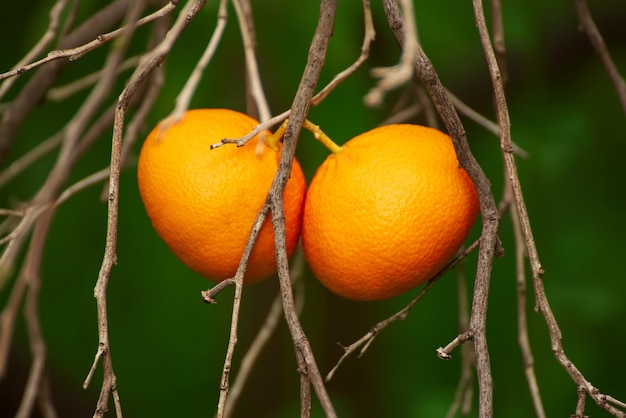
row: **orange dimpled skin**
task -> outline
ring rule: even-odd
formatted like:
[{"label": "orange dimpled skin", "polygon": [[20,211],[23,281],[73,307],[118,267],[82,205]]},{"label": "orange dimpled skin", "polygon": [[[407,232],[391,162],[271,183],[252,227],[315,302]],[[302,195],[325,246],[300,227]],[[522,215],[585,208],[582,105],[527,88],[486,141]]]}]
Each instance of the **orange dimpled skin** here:
[{"label": "orange dimpled skin", "polygon": [[[146,138],[138,159],[138,186],[145,208],[155,230],[177,257],[191,269],[214,281],[220,281],[234,276],[255,220],[264,203],[278,167],[281,144],[276,144],[276,150],[266,144],[265,140],[271,133],[263,132],[241,147],[229,144],[210,150],[211,145],[219,142],[224,138],[240,138],[251,132],[258,122],[244,114],[226,109],[197,109],[187,111],[179,121],[162,121]],[[299,163],[294,159],[291,174],[284,193],[287,253],[291,255],[299,239],[305,190],[305,179]],[[269,277],[276,272],[273,228],[269,218],[263,226],[251,255],[243,282],[249,284]]]},{"label": "orange dimpled skin", "polygon": [[383,126],[357,136],[341,147],[339,151],[329,156],[318,169],[307,191],[302,228],[303,248],[310,267],[317,278],[334,293],[353,300],[382,300],[401,294],[433,277],[454,255],[467,237],[479,213],[479,206],[475,187],[466,172],[460,167],[450,138],[438,130],[416,125],[401,124]]}]

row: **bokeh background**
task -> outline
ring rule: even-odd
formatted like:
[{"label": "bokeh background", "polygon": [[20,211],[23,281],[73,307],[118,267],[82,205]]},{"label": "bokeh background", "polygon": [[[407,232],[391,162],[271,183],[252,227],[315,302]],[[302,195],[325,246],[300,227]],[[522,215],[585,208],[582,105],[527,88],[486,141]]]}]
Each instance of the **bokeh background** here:
[{"label": "bokeh background", "polygon": [[[546,291],[562,331],[565,351],[586,377],[604,392],[626,401],[626,283],[623,262],[626,232],[625,115],[607,75],[578,24],[573,0],[502,2],[510,78],[507,89],[514,141],[529,154],[517,164],[542,264]],[[109,284],[110,343],[124,413],[136,417],[197,417],[214,415],[230,325],[232,288],[220,294],[217,306],[203,305],[199,292],[212,285],[180,263],[153,231],[139,199],[134,161],[121,177],[118,259]],[[439,282],[405,320],[394,324],[381,333],[362,358],[349,358],[327,387],[341,417],[442,417],[452,402],[460,371],[460,350],[447,363],[436,358],[435,349],[448,343],[458,332],[457,286],[454,272]],[[91,416],[101,384],[100,367],[89,389],[81,389],[98,344],[94,287],[103,256],[107,210],[98,185],[82,192],[60,207],[52,225],[44,258],[40,311],[55,402],[62,417]],[[419,38],[445,85],[466,103],[493,119],[491,85],[475,26],[471,1],[415,1]],[[308,48],[317,20],[319,2],[253,1],[260,71],[272,111],[278,114],[290,106],[306,61]],[[516,418],[534,416],[517,341],[516,296],[511,225],[505,216],[500,232],[507,256],[495,261],[489,305],[488,334],[493,371],[495,416]],[[306,297],[302,320],[322,373],[330,371],[342,353],[337,343],[348,344],[360,338],[371,326],[405,306],[418,291],[376,304],[346,301],[327,292],[306,269],[304,279]],[[382,108],[365,108],[362,99],[374,83],[369,68],[397,64],[400,51],[386,23],[380,3],[371,2],[377,33],[370,60],[308,115],[340,144],[384,121],[401,91],[391,93]],[[298,374],[291,340],[284,321],[261,355],[234,415],[240,417],[291,417],[299,415]],[[244,61],[239,30],[232,5],[224,37],[193,101],[192,107],[225,107],[245,111]],[[144,129],[144,135],[173,108],[175,98],[205,46],[216,23],[217,1],[211,1],[188,27],[165,62],[167,81]],[[548,416],[567,416],[575,412],[576,387],[553,357],[545,324],[529,298],[530,332],[539,383]],[[0,71],[8,70],[37,40],[45,29],[52,0],[28,2],[5,2],[0,35]],[[362,4],[356,1],[340,1],[335,29],[320,82],[323,86],[358,57],[362,40]],[[60,104],[44,103],[28,117],[8,158],[1,168],[62,128],[85,98],[86,92]],[[0,383],[0,416],[13,416],[20,399],[31,362],[24,319],[19,316],[7,375]],[[621,74],[626,73],[626,1],[598,0],[589,5]],[[278,288],[276,279],[245,289],[235,367],[251,342]],[[465,118],[470,146],[492,182],[496,201],[501,198],[503,169],[497,138]],[[56,156],[53,152],[0,190],[0,207],[28,198],[41,186]],[[110,155],[110,131],[84,156],[71,177],[72,182],[106,166]],[[328,153],[308,132],[302,132],[297,155],[309,180]],[[96,70],[102,65],[107,46],[69,65],[59,85]],[[80,2],[78,19],[84,19],[105,2]],[[463,267],[471,290],[475,253]],[[589,402],[587,414],[596,417],[607,415]],[[0,290],[0,306],[5,306],[11,284]],[[139,29],[136,48],[142,48],[148,29]],[[24,83],[20,80],[6,99],[10,100]],[[313,416],[321,416],[321,409],[314,403]],[[110,93],[113,102],[123,86]],[[478,237],[478,226],[470,239]]]}]

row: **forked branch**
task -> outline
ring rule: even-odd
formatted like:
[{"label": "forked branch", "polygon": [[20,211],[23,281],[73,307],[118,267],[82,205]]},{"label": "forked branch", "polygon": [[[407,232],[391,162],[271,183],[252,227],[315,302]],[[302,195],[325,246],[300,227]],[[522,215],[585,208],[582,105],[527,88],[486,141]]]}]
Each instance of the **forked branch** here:
[{"label": "forked branch", "polygon": [[113,266],[116,262],[119,188],[119,184],[122,162],[124,129],[127,107],[131,99],[148,76],[163,60],[182,31],[205,4],[205,0],[190,0],[183,9],[166,37],[149,53],[136,70],[120,96],[116,107],[113,131],[108,197],[109,207],[105,250],[102,264],[94,291],[97,305],[99,342],[93,365],[84,383],[85,388],[90,382],[97,364],[101,361],[104,369],[104,377],[94,417],[101,417],[108,409],[109,396],[113,396],[117,417],[121,418],[122,414],[116,379],[111,360],[109,340],[107,304],[107,292],[109,280]]},{"label": "forked branch", "polygon": [[327,375],[325,379],[327,381],[331,380],[341,365],[347,358],[358,351],[359,353],[357,357],[361,357],[364,354],[378,334],[388,326],[396,321],[405,319],[416,305],[439,280],[448,272],[453,269],[479,245],[479,241],[476,241],[458,255],[439,272],[432,278],[430,279],[413,300],[403,308],[394,314],[376,324],[361,338],[348,346],[342,346],[344,352],[334,367]]}]

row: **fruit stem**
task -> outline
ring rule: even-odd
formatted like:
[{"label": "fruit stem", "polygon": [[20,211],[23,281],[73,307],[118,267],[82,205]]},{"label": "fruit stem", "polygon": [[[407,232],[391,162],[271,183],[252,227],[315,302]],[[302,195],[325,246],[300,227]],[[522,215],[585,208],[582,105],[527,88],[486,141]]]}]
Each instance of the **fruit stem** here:
[{"label": "fruit stem", "polygon": [[278,144],[284,135],[286,130],[287,124],[287,119],[285,122],[279,126],[279,127],[273,134],[266,137],[265,142],[272,150],[277,151],[279,150]]},{"label": "fruit stem", "polygon": [[313,134],[315,138],[330,150],[334,155],[342,150],[342,147],[338,145],[329,137],[321,130],[319,126],[314,124],[307,119],[305,119],[302,126]]},{"label": "fruit stem", "polygon": [[[305,119],[303,123],[302,127],[310,131],[316,139],[329,149],[334,154],[340,152],[343,148],[338,145],[321,130],[319,126],[314,124],[307,119]],[[266,143],[273,149],[278,150],[278,143],[285,134],[288,122],[287,118],[273,134],[266,139]]]}]

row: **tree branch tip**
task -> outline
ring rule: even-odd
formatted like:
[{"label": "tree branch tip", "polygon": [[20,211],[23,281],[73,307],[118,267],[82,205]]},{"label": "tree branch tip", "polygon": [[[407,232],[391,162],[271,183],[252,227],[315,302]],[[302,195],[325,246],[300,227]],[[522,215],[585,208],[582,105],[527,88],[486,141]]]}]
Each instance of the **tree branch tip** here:
[{"label": "tree branch tip", "polygon": [[212,144],[209,149],[212,150],[224,146],[222,145],[232,144],[236,145],[238,147],[242,147],[250,140],[246,137],[238,139],[236,138],[223,138],[220,142]]},{"label": "tree branch tip", "polygon": [[453,357],[442,347],[439,347],[436,351],[438,358],[442,360],[449,360]]},{"label": "tree branch tip", "polygon": [[380,107],[383,103],[383,96],[381,92],[377,90],[371,90],[364,98],[363,100],[365,105],[370,108],[376,108]]},{"label": "tree branch tip", "polygon": [[217,302],[215,298],[221,291],[230,286],[236,284],[236,280],[233,276],[232,278],[226,279],[218,283],[210,289],[205,290],[201,292],[202,300],[206,303],[215,305]]},{"label": "tree branch tip", "polygon": [[216,299],[210,295],[210,290],[208,290],[206,291],[201,292],[203,302],[207,303],[208,304],[216,305],[217,303]]}]

